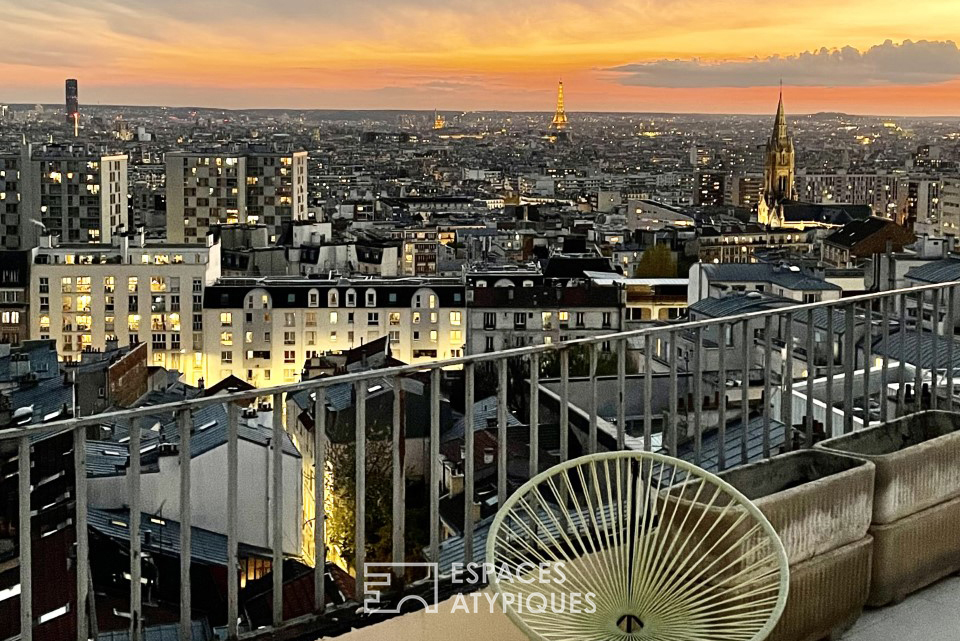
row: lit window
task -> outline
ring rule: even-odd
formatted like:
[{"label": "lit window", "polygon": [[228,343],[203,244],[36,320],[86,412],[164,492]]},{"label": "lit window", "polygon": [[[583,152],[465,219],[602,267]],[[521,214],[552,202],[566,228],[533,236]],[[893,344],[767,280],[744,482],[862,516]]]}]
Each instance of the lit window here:
[{"label": "lit window", "polygon": [[221,312],[220,315],[220,321],[222,326],[232,326],[232,312]]},{"label": "lit window", "polygon": [[228,346],[233,345],[233,336],[232,332],[222,332],[220,338],[221,345]]},{"label": "lit window", "polygon": [[462,313],[459,311],[450,311],[450,324],[454,326],[460,326],[462,323]]},{"label": "lit window", "polygon": [[430,341],[433,342],[437,342],[438,338],[438,334],[437,330],[431,330],[430,333]]},{"label": "lit window", "polygon": [[329,313],[329,320],[330,324],[336,324],[338,321],[338,312],[334,311]]}]

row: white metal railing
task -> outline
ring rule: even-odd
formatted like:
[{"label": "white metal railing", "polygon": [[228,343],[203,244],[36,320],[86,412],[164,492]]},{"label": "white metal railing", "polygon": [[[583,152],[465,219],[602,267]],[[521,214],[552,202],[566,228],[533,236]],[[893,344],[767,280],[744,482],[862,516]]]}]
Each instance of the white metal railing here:
[{"label": "white metal railing", "polygon": [[[392,380],[392,525],[391,558],[377,561],[403,562],[406,545],[405,473],[400,444],[406,429],[399,391],[402,378],[429,372],[429,539],[423,542],[431,559],[438,559],[440,547],[440,466],[441,388],[444,370],[463,369],[465,421],[463,467],[465,497],[476,498],[474,407],[478,366],[493,364],[497,379],[497,497],[501,506],[509,492],[507,471],[508,365],[515,360],[529,367],[529,474],[539,472],[542,359],[558,355],[560,376],[557,382],[560,462],[571,458],[571,430],[582,437],[584,452],[596,452],[601,446],[598,429],[600,403],[597,370],[599,356],[607,344],[616,361],[616,411],[604,418],[617,427],[614,442],[603,442],[603,449],[625,449],[627,395],[641,392],[643,449],[652,449],[654,414],[662,414],[660,439],[667,454],[677,455],[680,444],[689,445],[693,463],[701,463],[704,434],[717,433],[719,468],[726,467],[726,431],[732,403],[728,402],[727,375],[738,374],[742,419],[739,462],[748,460],[746,418],[749,412],[751,371],[763,373],[761,413],[763,458],[776,454],[771,438],[775,391],[780,395],[780,421],[787,426],[784,448],[808,447],[815,441],[814,382],[823,380],[826,408],[843,401],[843,425],[833,426],[833,411],[826,411],[825,433],[854,430],[854,403],[860,398],[869,425],[870,366],[860,374],[861,392],[854,390],[858,361],[870,365],[872,342],[879,337],[885,346],[880,372],[880,421],[886,421],[890,410],[884,396],[890,382],[900,382],[894,411],[900,414],[938,405],[938,376],[930,376],[928,394],[921,395],[923,369],[946,370],[944,390],[953,391],[955,306],[959,281],[772,309],[728,317],[663,325],[593,337],[473,355],[429,363],[363,371],[284,385],[87,416],[0,431],[0,440],[19,439],[19,552],[22,559],[31,559],[32,541],[30,492],[31,438],[69,431],[73,434],[76,494],[76,604],[77,639],[86,640],[92,631],[87,604],[90,586],[86,443],[88,428],[111,423],[128,424],[131,453],[140,452],[142,418],[164,414],[175,416],[179,427],[180,561],[180,638],[191,638],[191,413],[208,405],[227,404],[227,568],[239,568],[238,487],[243,480],[238,463],[238,428],[241,407],[267,397],[273,401],[271,495],[282,495],[284,418],[284,395],[307,390],[313,392],[314,499],[318,515],[323,513],[327,391],[334,385],[351,384],[355,389],[355,428],[356,460],[366,460],[367,383],[374,379]],[[126,504],[130,510],[130,639],[142,639],[143,607],[141,595],[140,456],[130,455]],[[943,323],[932,322],[931,349],[917,339],[915,354],[907,354],[904,339],[893,369],[888,346],[891,324],[906,332],[909,320],[919,332],[925,321],[907,318],[908,301],[922,309],[928,298],[934,310],[948,303]],[[271,507],[272,599],[272,631],[287,625],[283,616],[283,501],[276,499]],[[585,424],[571,419],[571,353],[588,350],[588,395]],[[20,563],[21,640],[30,641],[37,621],[32,610],[31,562]],[[324,518],[315,519],[316,556],[314,614],[321,621],[325,610]],[[355,511],[356,585],[360,591],[366,557],[365,501],[358,500]],[[229,639],[241,635],[238,581],[229,580],[225,620]],[[476,548],[473,500],[463,501],[463,562],[472,562]],[[818,344],[827,346],[830,357],[795,376],[795,355],[818,353]],[[842,329],[828,321],[822,332],[810,331],[817,310],[840,310],[845,321]],[[713,376],[719,389],[716,414],[704,411],[705,374]],[[704,334],[715,331],[719,338],[716,368],[704,364]],[[689,361],[682,372],[689,383],[687,398],[680,398],[680,342],[690,336]],[[802,386],[806,391],[806,408],[799,422],[793,418],[793,404],[783,398]],[[654,410],[654,378],[668,378],[667,404]],[[356,497],[366,497],[366,466],[355,465]],[[915,359],[912,403],[907,403],[906,361]],[[803,345],[793,340],[798,322],[808,327]],[[834,379],[843,375],[843,398],[833,399]],[[642,367],[627,380],[631,354]],[[953,393],[945,394],[944,408],[953,409]],[[667,348],[668,357],[655,358],[655,347]],[[835,343],[840,346],[840,364],[833,356]],[[734,347],[725,345],[728,334]]]}]

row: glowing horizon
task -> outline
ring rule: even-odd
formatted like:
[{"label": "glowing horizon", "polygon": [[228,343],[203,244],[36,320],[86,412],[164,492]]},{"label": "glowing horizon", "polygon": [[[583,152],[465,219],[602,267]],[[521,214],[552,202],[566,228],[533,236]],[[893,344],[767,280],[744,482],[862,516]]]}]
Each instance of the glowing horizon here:
[{"label": "glowing horizon", "polygon": [[811,1],[772,9],[753,0],[548,0],[528,6],[497,0],[478,3],[461,0],[367,0],[363,3],[334,3],[329,0],[239,0],[201,4],[179,0],[151,3],[141,0],[47,0],[41,8],[24,6],[16,0],[0,0],[5,19],[5,38],[0,44],[0,103],[62,103],[64,78],[79,79],[81,105],[111,104],[296,109],[439,109],[445,111],[552,111],[558,78],[564,79],[568,112],[589,111],[708,113],[770,113],[781,76],[791,114],[827,111],[887,115],[960,115],[960,49],[951,39],[951,26],[960,22],[960,4],[952,0],[916,0],[907,14],[898,0]]}]

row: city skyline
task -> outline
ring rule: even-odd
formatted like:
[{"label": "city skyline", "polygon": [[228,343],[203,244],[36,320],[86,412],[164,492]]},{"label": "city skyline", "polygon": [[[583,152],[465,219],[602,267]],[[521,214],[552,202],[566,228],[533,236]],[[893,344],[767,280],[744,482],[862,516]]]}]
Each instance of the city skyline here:
[{"label": "city skyline", "polygon": [[438,7],[422,0],[364,3],[364,7],[317,5],[296,0],[276,3],[265,17],[260,2],[233,2],[229,14],[216,6],[193,6],[177,0],[159,6],[109,2],[53,2],[43,10],[0,0],[8,29],[0,49],[0,71],[6,79],[0,100],[10,103],[59,103],[64,77],[79,78],[83,103],[243,108],[551,111],[559,78],[566,84],[568,111],[727,113],[766,113],[782,77],[792,114],[826,111],[884,115],[955,115],[960,91],[960,50],[950,37],[960,9],[954,2],[927,0],[914,3],[914,10],[905,15],[894,0],[845,2],[840,6],[818,0],[800,7],[778,7],[758,13],[758,3],[748,0],[725,2],[650,0],[640,5],[612,0],[586,0],[519,7],[497,0],[479,5],[453,0]]}]

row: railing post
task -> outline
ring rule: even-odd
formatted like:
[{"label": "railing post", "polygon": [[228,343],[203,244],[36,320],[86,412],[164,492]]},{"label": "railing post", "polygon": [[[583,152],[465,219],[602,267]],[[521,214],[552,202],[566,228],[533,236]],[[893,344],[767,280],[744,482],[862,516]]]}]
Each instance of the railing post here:
[{"label": "railing post", "polygon": [[429,497],[430,513],[430,535],[429,539],[430,551],[430,559],[436,563],[439,559],[439,532],[440,528],[439,511],[440,456],[439,452],[440,440],[440,400],[441,368],[431,370],[430,421],[430,493]]},{"label": "railing post", "polygon": [[131,641],[140,641],[142,625],[142,597],[141,578],[142,574],[140,525],[141,521],[141,458],[140,454],[141,432],[140,421],[132,418],[129,422],[129,455],[128,478],[129,531],[130,621],[129,633]]},{"label": "railing post", "polygon": [[941,298],[939,289],[936,289],[931,292],[931,297],[933,302],[932,313],[932,349],[933,361],[931,371],[930,391],[931,399],[930,409],[937,409],[938,404],[937,393],[940,357],[939,356],[939,334],[941,330],[940,319],[939,321],[940,313]]},{"label": "railing post", "polygon": [[899,387],[898,388],[898,415],[902,415],[905,411],[906,399],[905,395],[906,391],[906,339],[907,313],[906,308],[907,296],[904,292],[899,295],[899,330],[898,335],[900,342],[898,372]]},{"label": "railing post", "polygon": [[951,285],[948,289],[948,310],[947,327],[945,333],[947,341],[946,353],[947,363],[946,383],[947,387],[946,402],[946,411],[953,411],[954,399],[954,364],[953,360],[954,354],[955,333],[956,317],[955,319],[956,289],[956,285]]},{"label": "railing post", "polygon": [[[31,453],[30,437],[26,435],[18,437],[18,478],[19,512],[18,516],[20,604],[20,641],[32,641],[33,635],[32,544],[32,529],[31,516],[32,512]],[[81,607],[78,601],[78,612]]]},{"label": "railing post", "polygon": [[[355,420],[355,517],[355,572],[356,596],[362,604],[366,596],[364,587],[365,573],[366,543],[365,530],[366,494],[366,415],[367,381],[362,380],[355,383],[356,397]],[[436,484],[436,478],[433,474],[433,463],[431,459],[431,483]],[[431,499],[431,526],[434,519],[433,503]]]},{"label": "railing post", "polygon": [[836,333],[834,323],[836,312],[834,307],[827,308],[827,331],[826,338],[828,355],[827,360],[825,391],[825,404],[826,408],[825,423],[824,427],[827,438],[833,437],[834,408],[833,405],[835,354]]},{"label": "railing post", "polygon": [[677,334],[676,330],[671,330],[669,334],[669,342],[670,383],[669,398],[670,402],[669,415],[669,423],[666,441],[667,449],[670,456],[676,456],[678,443],[678,426],[679,410],[678,387],[678,373]]},{"label": "railing post", "polygon": [[[474,526],[474,517],[473,510],[475,491],[475,455],[474,422],[475,387],[475,364],[469,361],[465,366],[465,379],[464,449],[464,537],[465,563],[473,562]],[[531,456],[536,456],[531,444]],[[531,404],[531,413],[535,412]]]},{"label": "railing post", "polygon": [[508,448],[507,421],[508,412],[507,383],[507,358],[502,358],[497,361],[498,373],[497,400],[497,473],[498,505],[503,505],[507,498],[507,452]]},{"label": "railing post", "polygon": [[923,310],[925,303],[924,291],[918,291],[915,296],[917,304],[916,333],[917,338],[916,342],[915,357],[914,390],[914,411],[918,412],[923,409],[922,402],[922,382],[923,360],[922,338],[923,336]]},{"label": "railing post", "polygon": [[881,299],[881,342],[883,346],[883,350],[880,377],[880,393],[879,397],[880,407],[880,421],[885,424],[888,420],[889,414],[888,402],[888,378],[889,358],[890,344],[889,346],[890,302],[890,298],[885,295]]},{"label": "railing post", "polygon": [[651,333],[644,334],[644,391],[643,395],[644,447],[644,451],[651,451],[652,447],[652,387],[653,374],[652,369],[653,365],[652,350],[653,337]]},{"label": "railing post", "polygon": [[569,349],[562,347],[560,353],[560,371],[561,375],[560,392],[559,425],[559,436],[560,462],[566,462],[569,458]]},{"label": "railing post", "polygon": [[626,380],[626,369],[627,347],[626,339],[619,339],[617,343],[617,381],[618,393],[617,397],[618,401],[617,410],[617,442],[616,447],[618,451],[622,451],[625,447],[626,413],[625,409],[626,403],[626,396],[625,392]]},{"label": "railing post", "polygon": [[284,620],[283,613],[283,520],[284,516],[283,503],[284,494],[283,489],[283,449],[284,437],[283,414],[283,398],[281,393],[274,393],[272,400],[273,410],[272,419],[273,463],[272,478],[273,492],[273,524],[271,545],[273,554],[272,569],[273,625],[278,628]]},{"label": "railing post", "polygon": [[785,334],[784,338],[785,348],[785,353],[782,365],[782,378],[783,390],[781,402],[781,421],[785,424],[784,441],[784,451],[791,451],[793,447],[793,320],[793,312],[787,312],[785,320]]},{"label": "railing post", "polygon": [[844,398],[843,402],[844,412],[844,433],[852,432],[854,427],[853,414],[854,380],[856,362],[855,343],[855,319],[856,307],[854,302],[846,307],[846,318],[845,344],[843,353],[844,367]]},{"label": "railing post", "polygon": [[749,389],[750,385],[749,378],[750,366],[752,358],[752,340],[749,330],[749,320],[742,320],[742,339],[743,343],[742,354],[743,361],[742,374],[741,397],[741,434],[740,436],[741,464],[746,464],[749,458],[748,447],[749,403]]},{"label": "railing post", "polygon": [[872,301],[868,301],[864,306],[864,337],[862,342],[863,346],[864,360],[863,389],[864,428],[869,427],[870,421],[870,402],[871,398],[870,387],[870,371],[872,356],[873,325],[872,306]]},{"label": "railing post", "polygon": [[540,358],[539,353],[532,353],[530,361],[530,376],[529,380],[530,388],[529,427],[530,431],[529,436],[530,443],[529,474],[530,478],[539,474],[539,376]]},{"label": "railing post", "polygon": [[181,523],[180,534],[180,610],[179,623],[181,640],[192,638],[192,605],[191,582],[192,541],[191,486],[191,435],[193,424],[191,409],[177,411],[177,420],[179,431],[179,446],[178,455],[180,471],[179,482],[180,518]]},{"label": "railing post", "polygon": [[727,333],[728,323],[721,322],[718,326],[718,438],[718,470],[726,470],[726,429],[727,419],[726,412],[727,408],[726,389],[727,370],[726,365]]},{"label": "railing post", "polygon": [[[325,496],[326,442],[326,387],[318,387],[315,392],[314,415],[314,500],[315,504],[314,525],[314,555],[315,559],[314,576],[314,610],[322,614],[326,608],[325,600],[326,578],[326,552],[325,535],[326,529]],[[394,387],[394,393],[398,394],[398,387]],[[393,529],[396,531],[396,522]]]},{"label": "railing post", "polygon": [[405,560],[405,454],[405,421],[403,404],[404,394],[402,377],[394,377],[393,382],[392,451],[391,455],[392,461],[392,562],[398,564]]},{"label": "railing post", "polygon": [[700,465],[702,461],[702,423],[701,419],[702,411],[702,396],[701,381],[703,374],[703,368],[701,352],[702,350],[702,331],[699,327],[694,329],[694,337],[695,345],[693,353],[693,379],[692,384],[694,400],[693,409],[694,443],[694,460],[695,464]]},{"label": "railing post", "polygon": [[809,448],[813,446],[814,434],[814,385],[816,369],[816,361],[815,354],[816,350],[815,339],[816,328],[815,327],[815,314],[812,308],[808,310],[807,319],[807,378],[806,401],[805,442],[805,447]]},{"label": "railing post", "polygon": [[765,373],[763,395],[764,395],[763,412],[763,458],[769,458],[771,453],[771,386],[772,364],[772,324],[773,318],[770,314],[764,317],[764,357],[763,361]]},{"label": "railing post", "polygon": [[589,344],[589,360],[591,388],[589,424],[588,447],[588,453],[593,454],[597,452],[598,442],[598,384],[597,380],[598,372],[598,347],[596,343]]},{"label": "railing post", "polygon": [[239,539],[238,535],[239,521],[239,488],[238,459],[239,455],[238,434],[240,411],[236,403],[227,403],[227,410],[227,637],[232,641],[238,637],[239,602],[239,564],[238,551]]},{"label": "railing post", "polygon": [[76,534],[77,592],[77,641],[88,641],[88,633],[97,627],[96,613],[89,605],[89,598],[91,581],[89,569],[89,549],[87,523],[87,481],[86,458],[86,427],[74,429],[74,455],[76,503],[75,512]]}]

